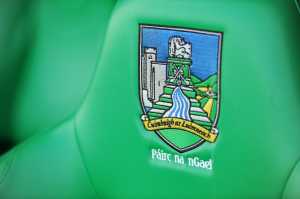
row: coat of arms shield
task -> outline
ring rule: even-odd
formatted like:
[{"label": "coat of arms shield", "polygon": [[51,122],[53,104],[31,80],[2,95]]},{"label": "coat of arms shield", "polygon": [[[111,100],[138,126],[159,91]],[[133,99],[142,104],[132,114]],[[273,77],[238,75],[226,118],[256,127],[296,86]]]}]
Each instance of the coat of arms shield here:
[{"label": "coat of arms shield", "polygon": [[198,147],[205,142],[214,143],[219,133],[217,126],[220,109],[220,75],[222,32],[205,31],[193,29],[147,25],[140,25],[139,29],[140,33],[139,46],[139,92],[141,104],[143,112],[141,118],[144,126],[147,131],[156,133],[158,137],[171,147],[179,152],[185,152]]}]

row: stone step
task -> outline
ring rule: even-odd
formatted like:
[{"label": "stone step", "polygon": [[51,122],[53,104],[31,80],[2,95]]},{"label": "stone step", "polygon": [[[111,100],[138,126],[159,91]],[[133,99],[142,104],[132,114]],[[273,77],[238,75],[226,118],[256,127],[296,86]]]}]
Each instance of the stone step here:
[{"label": "stone step", "polygon": [[200,107],[200,103],[196,102],[198,103],[191,103],[191,107]]},{"label": "stone step", "polygon": [[162,102],[157,102],[156,104],[161,106],[165,106],[170,107],[172,106],[172,103]]},{"label": "stone step", "polygon": [[164,87],[166,87],[174,89],[176,87],[173,85],[168,84]]},{"label": "stone step", "polygon": [[207,116],[206,114],[206,116],[202,116],[193,114],[191,114],[191,119],[192,117],[193,122],[197,123],[202,126],[206,128],[210,128],[212,124],[210,120]]},{"label": "stone step", "polygon": [[157,118],[161,118],[163,114],[160,113],[150,112],[148,114],[151,120],[152,119]]},{"label": "stone step", "polygon": [[150,112],[155,113],[160,113],[161,114],[165,112],[165,110],[163,110],[154,108],[150,110]]},{"label": "stone step", "polygon": [[[192,87],[181,86],[181,89],[186,90],[192,91],[193,90]],[[168,84],[169,85],[164,86],[168,88],[175,89],[176,87],[176,86]]]},{"label": "stone step", "polygon": [[170,98],[171,100],[171,95],[167,94],[164,94],[160,97],[166,98]]},{"label": "stone step", "polygon": [[190,114],[192,115],[199,116],[208,117],[207,113],[205,112],[199,112],[191,111]]},{"label": "stone step", "polygon": [[[153,108],[157,109],[168,110],[170,109],[170,106],[159,105],[159,103],[157,103],[153,105]],[[166,102],[161,102],[164,103]],[[171,104],[170,102],[169,104]]]},{"label": "stone step", "polygon": [[171,95],[165,94],[164,94],[160,97],[160,101],[162,102],[171,103],[172,102]]},{"label": "stone step", "polygon": [[148,115],[153,118],[154,117],[162,117],[163,115],[167,110],[168,109],[163,110],[165,109],[153,108],[149,111]]},{"label": "stone step", "polygon": [[189,87],[182,86],[181,89],[184,90],[189,91],[193,91],[193,89]]},{"label": "stone step", "polygon": [[168,98],[167,98],[160,98],[160,101],[165,102],[169,102],[167,103],[172,102],[172,99]]},{"label": "stone step", "polygon": [[167,94],[171,95],[173,92],[175,88],[174,86],[174,88],[169,85],[170,86],[165,86],[163,90],[164,93]]},{"label": "stone step", "polygon": [[211,123],[209,119],[208,118],[208,117],[201,116],[195,115],[191,115],[191,117],[193,120],[197,120],[203,122]]},{"label": "stone step", "polygon": [[201,108],[197,107],[191,107],[191,111],[200,112],[204,112]]}]

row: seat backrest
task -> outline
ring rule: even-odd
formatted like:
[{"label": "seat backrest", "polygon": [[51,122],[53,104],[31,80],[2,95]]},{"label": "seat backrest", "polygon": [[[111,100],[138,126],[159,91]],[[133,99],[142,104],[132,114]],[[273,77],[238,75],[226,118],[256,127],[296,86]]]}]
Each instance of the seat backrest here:
[{"label": "seat backrest", "polygon": [[[152,198],[280,198],[287,179],[299,156],[300,147],[299,143],[300,137],[299,131],[300,105],[299,87],[300,17],[293,1],[275,1],[271,0],[255,1],[228,0],[224,1],[162,1],[158,0],[148,1],[127,0],[118,2],[110,22],[99,68],[95,81],[76,119],[76,127],[82,153],[97,191],[108,198]],[[201,108],[208,114],[213,114],[211,107],[216,107],[215,99],[220,100],[219,115],[216,127],[208,121]],[[217,72],[208,67],[218,61],[217,51],[221,57],[221,68],[217,73],[222,78],[210,77],[204,74]],[[191,106],[191,119],[181,113],[186,113],[186,106]],[[223,45],[217,50],[220,39]],[[218,80],[221,90],[217,89]],[[218,131],[217,140],[213,139]],[[164,88],[159,87],[159,80]],[[196,125],[198,119],[200,127]]]},{"label": "seat backrest", "polygon": [[[195,199],[200,198],[222,199],[231,198],[258,198],[291,199],[300,197],[299,186],[300,116],[299,73],[300,31],[299,27],[300,17],[294,1],[266,0],[190,0],[186,1],[152,0],[119,0],[114,7],[104,38],[99,38],[103,46],[94,74],[76,114],[40,136],[33,136],[0,158],[0,198],[9,199],[36,198],[109,198],[113,199],[158,198],[170,199],[183,198]],[[21,110],[15,124],[26,131],[39,125],[41,115],[48,113],[49,121],[56,121],[57,117],[49,118],[57,113],[56,106],[64,109],[63,105],[51,105],[35,110],[27,125],[22,126],[20,120],[37,104],[55,100],[52,95],[61,94],[67,98],[57,100],[66,103],[64,99],[70,99],[69,86],[63,85],[62,77],[53,72],[45,59],[50,57],[36,49],[43,49],[46,39],[39,38],[32,51],[39,59],[29,55],[26,63],[42,63],[49,67],[44,69],[60,83],[53,88],[48,77],[41,78],[47,83],[43,84],[37,80],[46,75],[35,68],[26,73],[15,106]],[[57,49],[52,45],[56,31],[51,34],[43,33],[53,39],[44,46],[52,52]],[[67,37],[64,48],[68,49],[67,57],[77,46],[72,44]],[[54,57],[62,59],[62,67],[67,63],[58,52]],[[102,5],[113,5],[112,1],[100,1]],[[30,105],[28,96],[34,97],[37,92],[37,97]],[[71,18],[65,24],[73,24]],[[50,97],[45,90],[49,86]]]}]

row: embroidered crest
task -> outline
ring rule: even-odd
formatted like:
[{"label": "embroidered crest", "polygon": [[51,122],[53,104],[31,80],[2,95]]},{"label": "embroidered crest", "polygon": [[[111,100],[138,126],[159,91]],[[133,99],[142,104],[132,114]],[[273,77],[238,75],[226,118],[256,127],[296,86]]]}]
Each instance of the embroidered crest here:
[{"label": "embroidered crest", "polygon": [[206,142],[214,143],[219,133],[217,129],[217,125],[220,107],[220,69],[221,51],[222,33],[180,28],[156,26],[144,25],[140,25],[139,60],[139,90],[141,103],[143,111],[141,118],[145,129],[150,132],[154,132],[167,144],[179,152],[185,152],[193,149]]}]

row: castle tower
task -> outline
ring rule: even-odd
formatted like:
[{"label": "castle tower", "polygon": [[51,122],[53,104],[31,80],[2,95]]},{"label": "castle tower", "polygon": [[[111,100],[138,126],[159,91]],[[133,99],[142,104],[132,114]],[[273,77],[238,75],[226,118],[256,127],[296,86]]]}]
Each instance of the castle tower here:
[{"label": "castle tower", "polygon": [[167,63],[159,62],[152,62],[151,73],[151,86],[150,93],[151,99],[155,102],[157,102],[159,99],[160,95],[164,94],[163,93],[164,86],[166,85],[166,71]]},{"label": "castle tower", "polygon": [[150,98],[151,80],[151,70],[152,62],[155,62],[157,59],[157,49],[155,48],[144,48],[144,50],[142,60],[142,88],[147,91],[148,98]]},{"label": "castle tower", "polygon": [[167,69],[168,83],[171,84],[178,86],[179,85],[189,86],[190,84],[190,67],[192,63],[192,44],[185,41],[184,38],[178,36],[174,36],[169,39],[169,50],[168,65]]}]

